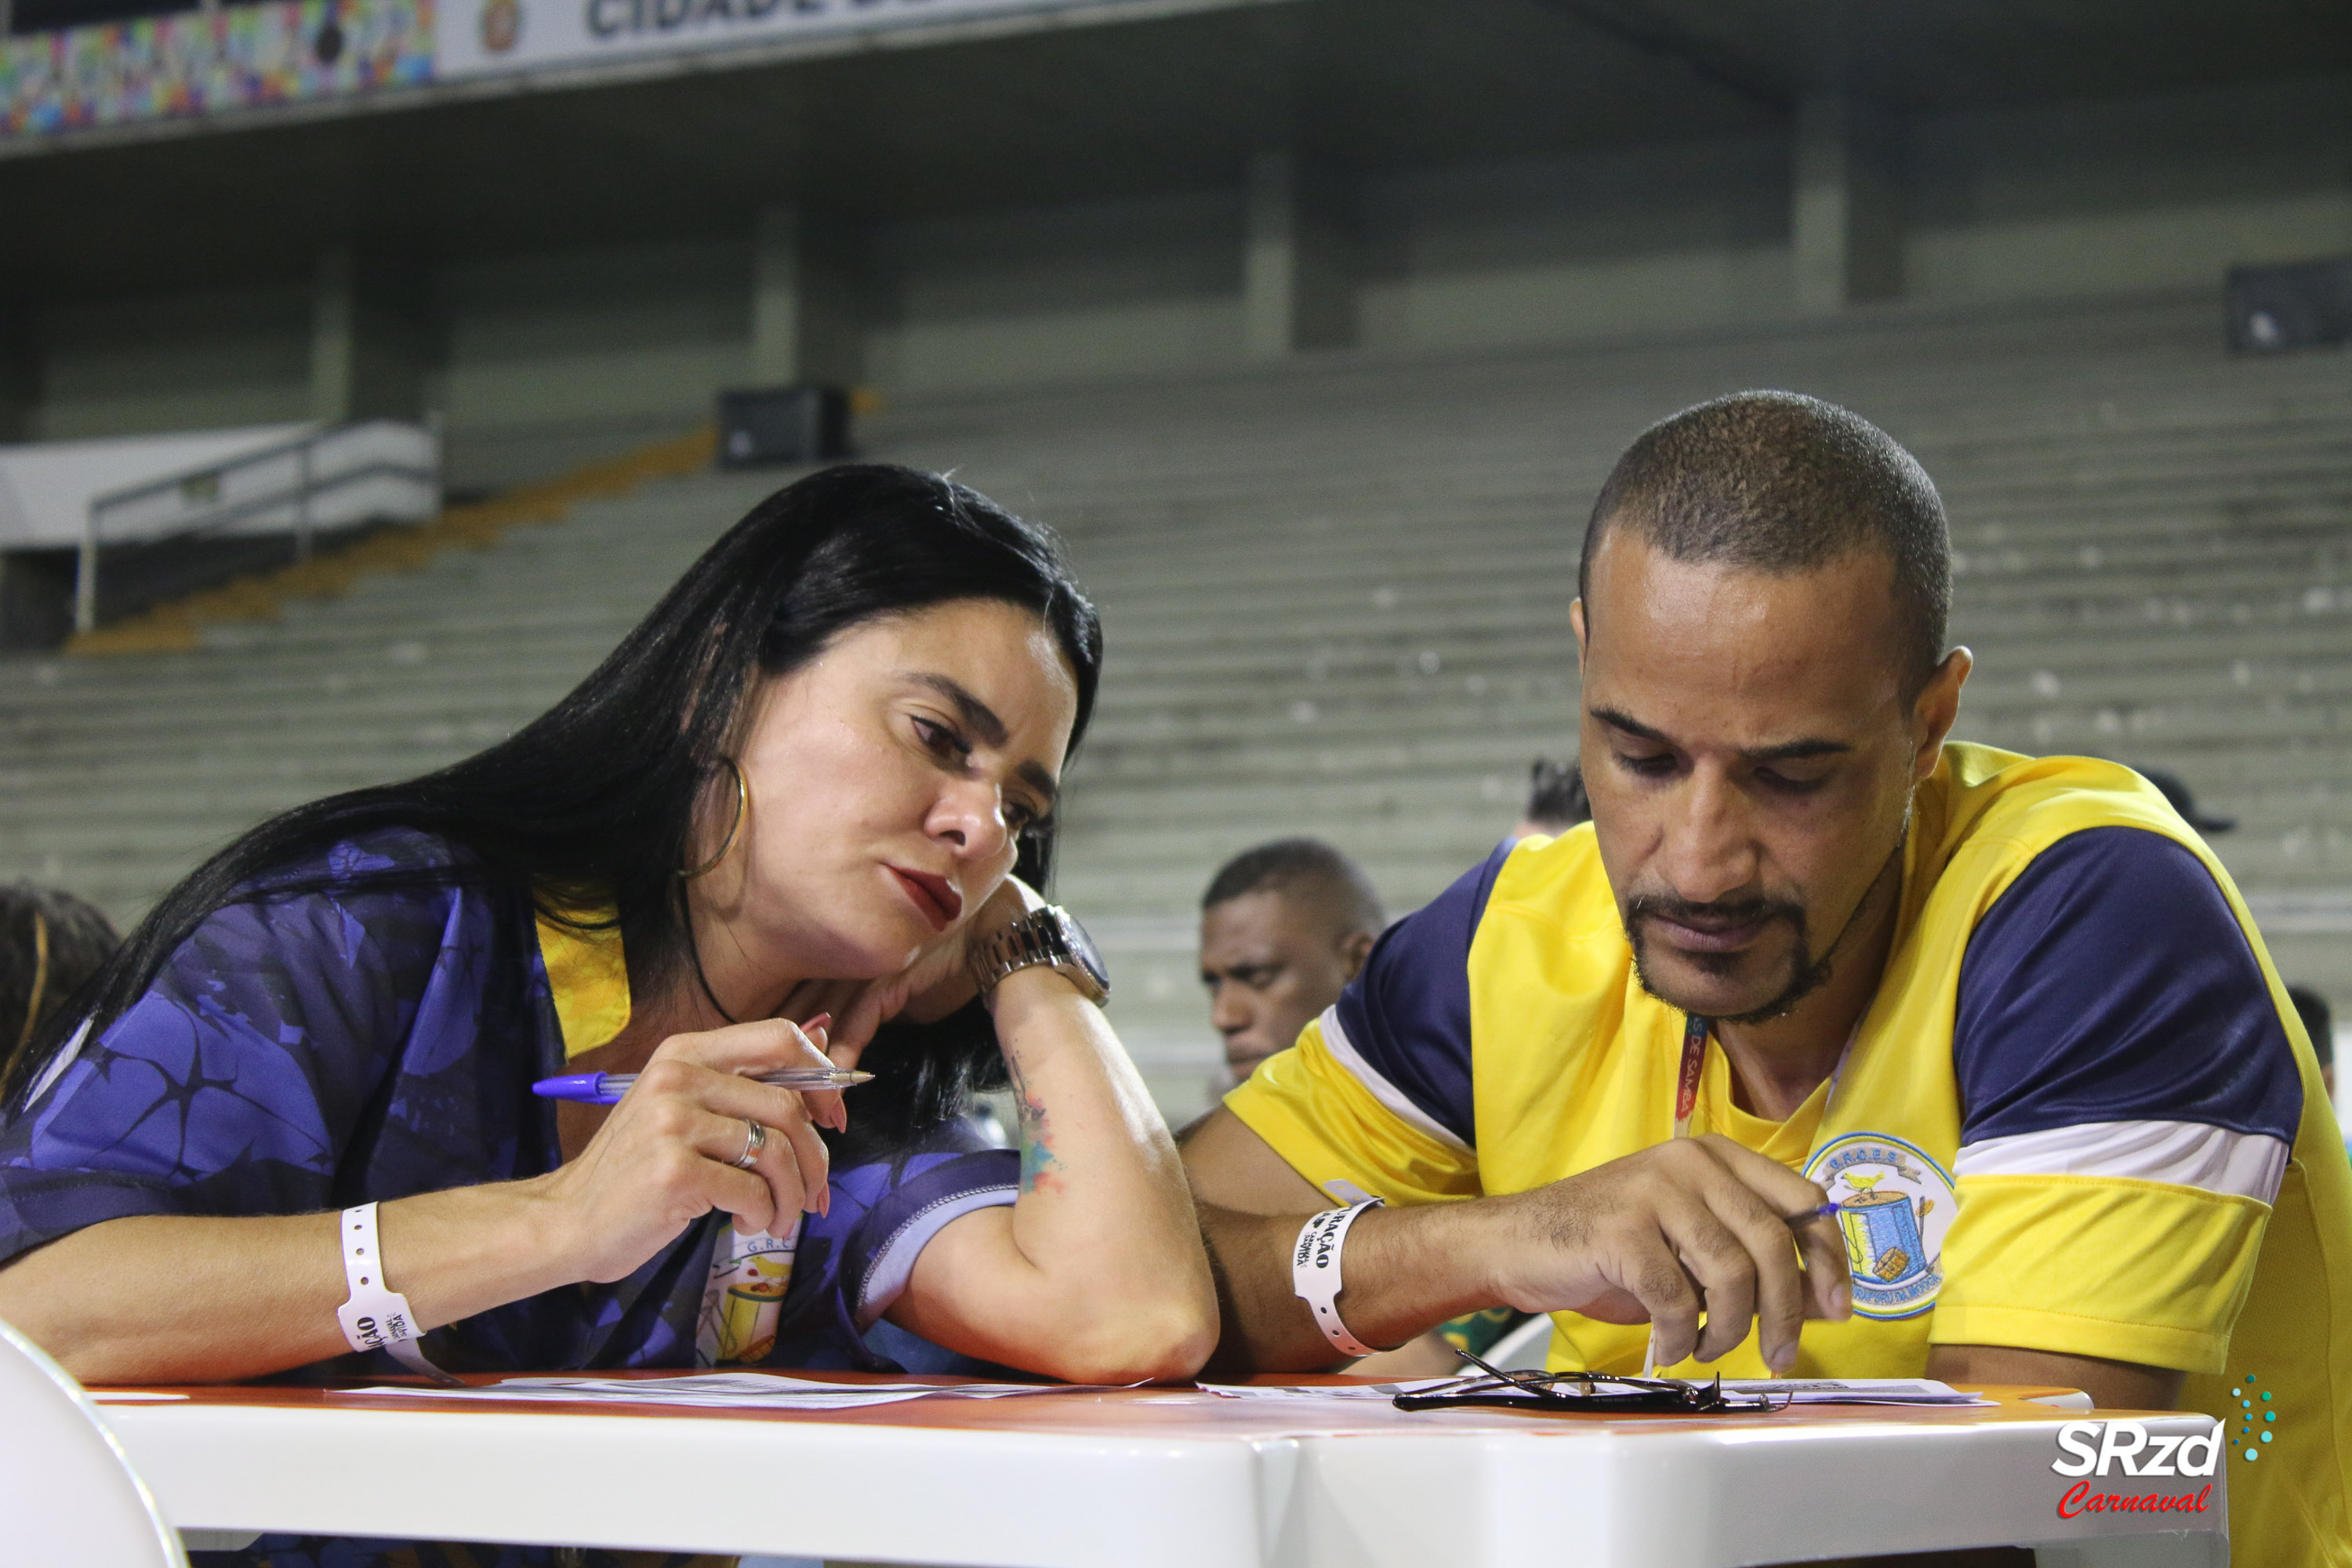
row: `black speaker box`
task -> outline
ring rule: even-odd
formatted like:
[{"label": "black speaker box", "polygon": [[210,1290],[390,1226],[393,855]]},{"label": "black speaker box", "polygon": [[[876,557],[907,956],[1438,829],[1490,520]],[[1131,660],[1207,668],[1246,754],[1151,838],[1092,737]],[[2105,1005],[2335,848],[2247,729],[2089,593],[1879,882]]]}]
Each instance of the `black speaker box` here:
[{"label": "black speaker box", "polygon": [[805,464],[840,459],[848,456],[849,399],[843,389],[811,384],[782,387],[723,391],[719,395],[718,465],[723,468]]},{"label": "black speaker box", "polygon": [[2352,257],[2293,264],[2232,267],[2227,275],[2229,350],[2235,354],[2279,353],[2316,347],[2342,345],[2352,340]]}]

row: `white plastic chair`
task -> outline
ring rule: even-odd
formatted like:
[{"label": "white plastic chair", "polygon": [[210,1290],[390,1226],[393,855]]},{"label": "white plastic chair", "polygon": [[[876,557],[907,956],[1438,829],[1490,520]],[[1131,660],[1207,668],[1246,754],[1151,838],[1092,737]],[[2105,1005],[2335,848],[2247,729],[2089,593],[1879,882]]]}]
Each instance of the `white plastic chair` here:
[{"label": "white plastic chair", "polygon": [[[1544,1371],[1553,1324],[1547,1314],[1537,1314],[1501,1340],[1484,1357],[1491,1364],[1507,1371]],[[1465,1363],[1465,1372],[1476,1371]]]},{"label": "white plastic chair", "polygon": [[47,1568],[65,1563],[107,1564],[110,1568],[187,1568],[181,1543],[79,1385],[37,1346],[5,1322],[0,1322],[0,1568]]}]

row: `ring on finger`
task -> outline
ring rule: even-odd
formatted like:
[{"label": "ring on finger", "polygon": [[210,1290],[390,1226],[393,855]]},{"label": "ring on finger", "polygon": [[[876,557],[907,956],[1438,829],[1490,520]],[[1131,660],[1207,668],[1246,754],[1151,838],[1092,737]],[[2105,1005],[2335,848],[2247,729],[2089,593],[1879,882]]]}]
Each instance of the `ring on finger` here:
[{"label": "ring on finger", "polygon": [[733,1163],[737,1169],[749,1170],[755,1166],[767,1140],[767,1130],[757,1121],[747,1121],[747,1141],[742,1152]]}]

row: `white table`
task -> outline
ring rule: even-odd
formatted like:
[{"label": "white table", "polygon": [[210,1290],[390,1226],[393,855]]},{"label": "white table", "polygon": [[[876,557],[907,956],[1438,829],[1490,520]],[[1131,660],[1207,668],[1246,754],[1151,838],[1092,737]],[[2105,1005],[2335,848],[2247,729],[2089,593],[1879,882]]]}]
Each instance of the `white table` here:
[{"label": "white table", "polygon": [[[178,1403],[108,1405],[105,1415],[173,1522],[186,1528],[536,1542],[1026,1568],[1726,1568],[1811,1558],[1996,1544],[2041,1545],[2046,1568],[2221,1568],[2228,1563],[2223,1473],[2205,1513],[2057,1515],[2056,1427],[2073,1413],[2011,1398],[1998,1408],[1944,1411],[1823,1409],[1718,1417],[1534,1417],[1497,1412],[1402,1413],[1380,1405],[1246,1403],[1171,1390],[1057,1394],[990,1402],[930,1401],[828,1414],[600,1411],[580,1406],[442,1405],[300,1390],[218,1388]],[[2117,1492],[2203,1486],[2116,1475],[2099,1486]],[[2204,1432],[2206,1416],[2148,1416],[2159,1434]]]}]

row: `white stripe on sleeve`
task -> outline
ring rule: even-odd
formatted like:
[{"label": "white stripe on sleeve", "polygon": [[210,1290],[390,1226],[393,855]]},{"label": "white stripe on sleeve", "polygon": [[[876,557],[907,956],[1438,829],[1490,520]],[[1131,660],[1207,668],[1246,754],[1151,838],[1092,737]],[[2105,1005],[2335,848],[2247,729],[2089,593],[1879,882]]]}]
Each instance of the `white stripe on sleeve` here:
[{"label": "white stripe on sleeve", "polygon": [[92,1018],[85,1018],[68,1039],[47,1064],[25,1098],[24,1103],[27,1110],[56,1084],[81,1053],[91,1034]]},{"label": "white stripe on sleeve", "polygon": [[1383,1106],[1409,1124],[1456,1150],[1468,1151],[1470,1146],[1454,1133],[1435,1121],[1379,1072],[1356,1049],[1340,1022],[1335,1006],[1326,1009],[1319,1021],[1323,1042],[1333,1057]]},{"label": "white stripe on sleeve", "polygon": [[2091,1123],[1982,1140],[1961,1147],[1955,1165],[1958,1177],[2014,1175],[2084,1175],[2145,1180],[2253,1198],[2266,1204],[2273,1201],[2290,1154],[2288,1144],[2273,1135],[2233,1132],[2228,1129],[2195,1122],[2135,1121]]},{"label": "white stripe on sleeve", "polygon": [[1019,1190],[1011,1185],[976,1189],[941,1198],[904,1220],[871,1259],[864,1281],[859,1285],[855,1323],[860,1333],[871,1327],[906,1290],[919,1252],[951,1221],[986,1207],[1013,1205]]}]

